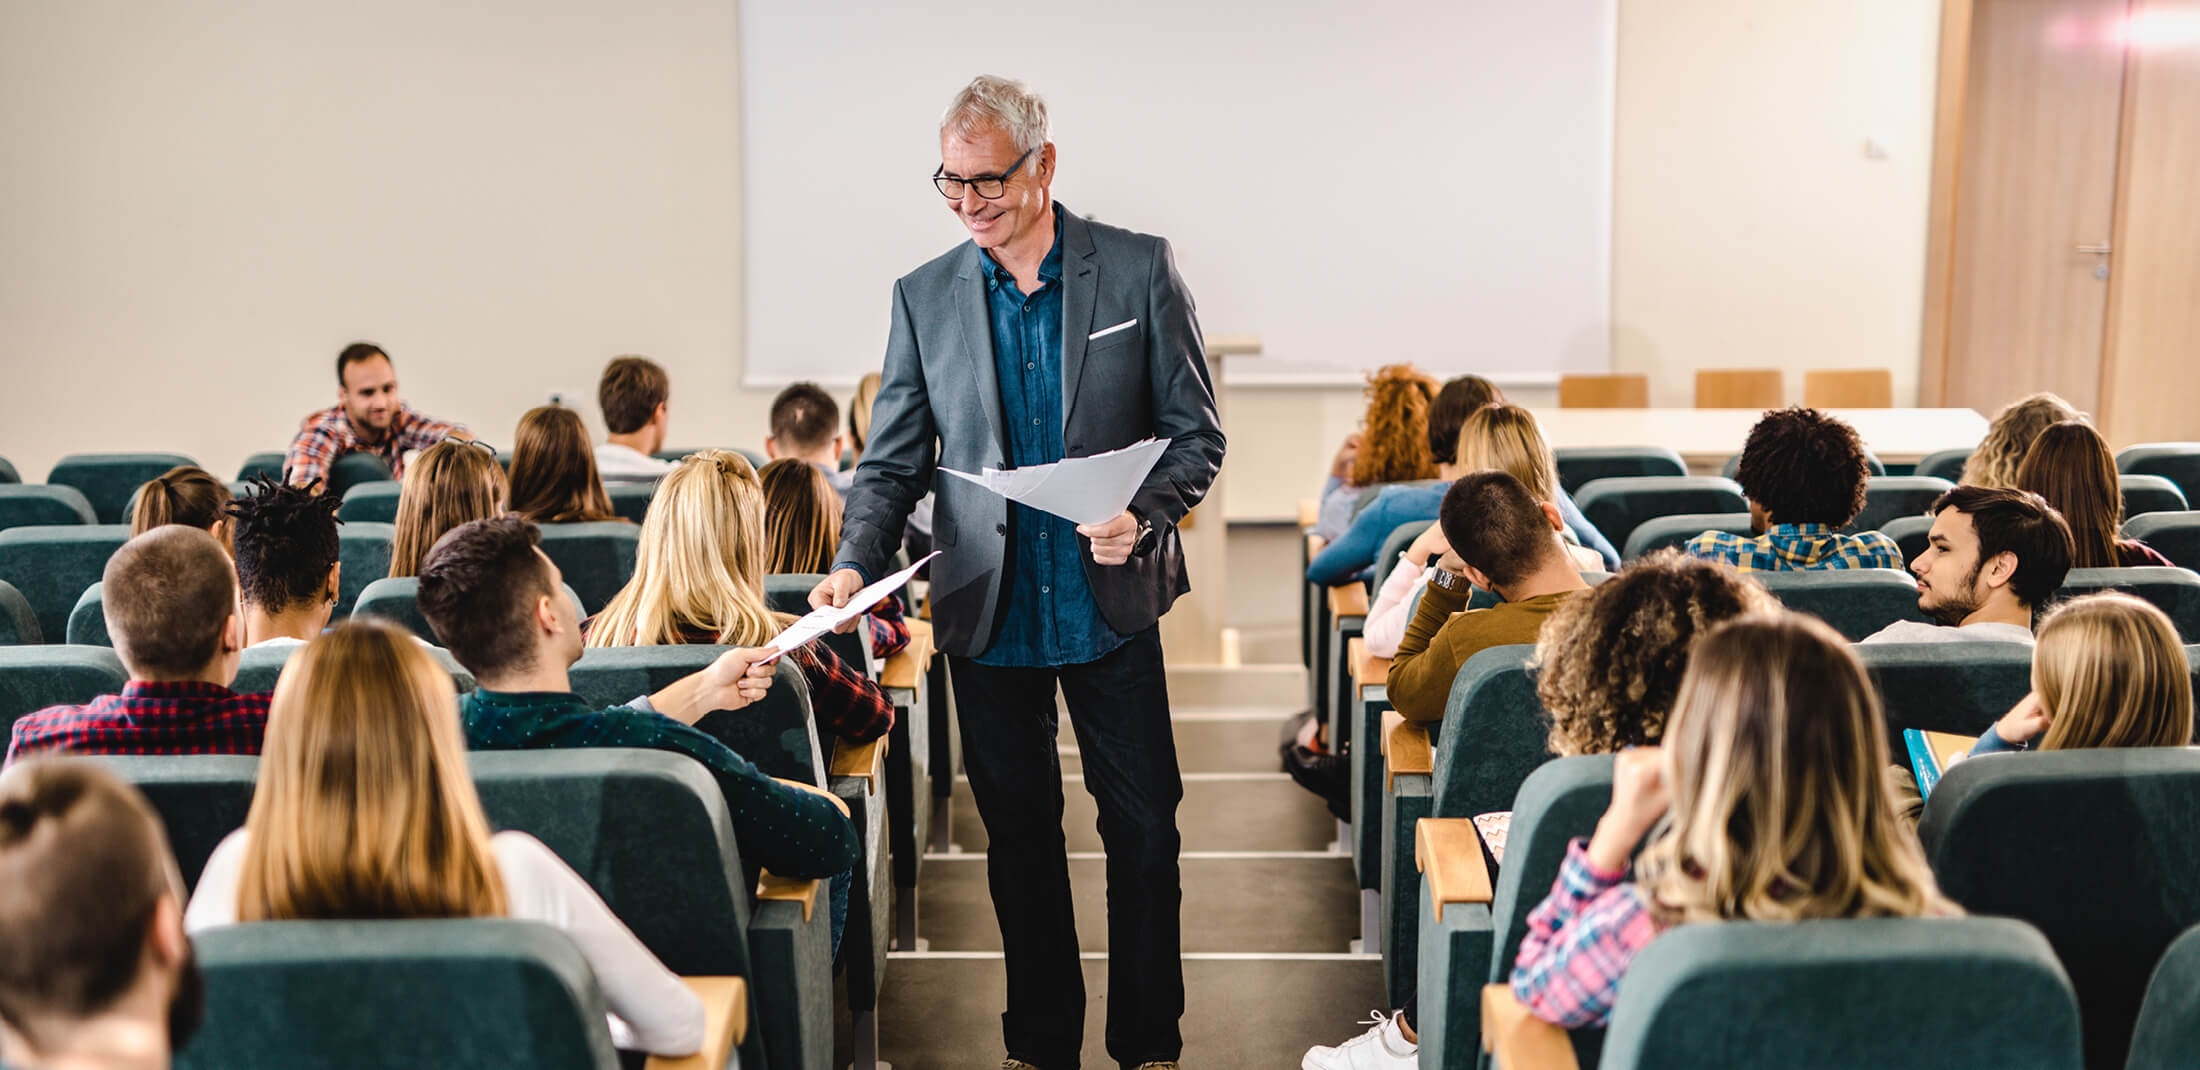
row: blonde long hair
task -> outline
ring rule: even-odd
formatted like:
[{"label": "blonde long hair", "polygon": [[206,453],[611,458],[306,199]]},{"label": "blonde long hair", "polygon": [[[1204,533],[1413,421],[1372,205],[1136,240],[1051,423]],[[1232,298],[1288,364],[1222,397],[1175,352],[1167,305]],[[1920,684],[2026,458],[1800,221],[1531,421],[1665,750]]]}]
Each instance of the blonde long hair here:
[{"label": "blonde long hair", "polygon": [[269,713],[258,780],[249,814],[237,913],[239,920],[466,917],[504,915],[509,901],[490,847],[489,826],[469,774],[451,679],[409,634],[382,624],[354,620],[340,625],[297,651],[278,680]]},{"label": "blonde long hair", "polygon": [[2050,720],[2038,746],[2042,750],[2115,747],[2185,746],[2192,741],[2194,725],[2193,698],[2187,660],[2172,622],[2158,607],[2128,594],[2108,592],[2069,600],[2049,614],[2040,627],[2031,674],[2032,686]]},{"label": "blonde long hair", "polygon": [[2040,392],[2011,403],[1996,413],[1985,436],[1964,466],[1960,483],[1994,489],[2016,489],[2017,470],[2033,443],[2046,428],[2060,422],[2086,420],[2088,416],[2052,392]]},{"label": "blonde long hair", "polygon": [[1880,704],[1862,666],[1841,636],[1813,617],[1786,613],[1747,615],[1717,627],[1695,644],[1663,742],[1664,773],[1672,802],[1666,823],[1638,860],[1637,877],[1658,915],[1671,922],[1902,916],[1959,912],[1939,892],[1914,834],[1894,813],[1880,779],[1889,761]]},{"label": "blonde long hair", "polygon": [[1459,434],[1457,460],[1462,471],[1493,469],[1507,472],[1520,481],[1534,499],[1540,502],[1557,502],[1559,484],[1554,455],[1528,409],[1496,401],[1473,411],[1466,419]]},{"label": "blonde long hair", "polygon": [[508,490],[507,477],[490,449],[470,442],[447,438],[423,451],[405,470],[396,517],[389,577],[415,577],[427,552],[442,535],[461,524],[503,513]]},{"label": "blonde long hair", "polygon": [[738,453],[713,448],[689,455],[658,484],[642,526],[633,577],[592,621],[586,643],[598,647],[680,644],[689,631],[712,631],[720,644],[753,645],[768,641],[791,619],[768,610],[761,585],[764,572],[763,496],[755,471]]}]

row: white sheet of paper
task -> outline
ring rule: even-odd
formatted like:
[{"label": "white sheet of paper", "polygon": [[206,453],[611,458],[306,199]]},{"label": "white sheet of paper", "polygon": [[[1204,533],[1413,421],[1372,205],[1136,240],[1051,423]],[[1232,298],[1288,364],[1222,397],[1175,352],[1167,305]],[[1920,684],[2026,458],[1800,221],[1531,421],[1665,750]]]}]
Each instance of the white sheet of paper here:
[{"label": "white sheet of paper", "polygon": [[842,609],[828,606],[815,609],[791,624],[767,644],[778,652],[758,663],[769,664],[786,653],[833,631],[842,624],[860,617],[906,584],[919,568],[942,552],[934,551],[906,568],[859,590]]},{"label": "white sheet of paper", "polygon": [[1147,439],[1126,448],[1095,455],[1008,470],[988,468],[976,475],[943,468],[944,472],[985,488],[1008,499],[1084,525],[1101,524],[1125,512],[1135,494],[1169,445],[1168,439]]}]

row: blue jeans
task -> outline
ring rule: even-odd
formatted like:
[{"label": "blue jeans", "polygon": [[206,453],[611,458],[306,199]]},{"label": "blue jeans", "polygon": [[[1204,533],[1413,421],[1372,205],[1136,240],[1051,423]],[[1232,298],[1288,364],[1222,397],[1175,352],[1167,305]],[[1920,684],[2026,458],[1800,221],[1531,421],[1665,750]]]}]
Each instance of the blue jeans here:
[{"label": "blue jeans", "polygon": [[1047,1070],[1073,1070],[1079,1065],[1086,1002],[1066,857],[1055,688],[1067,701],[1083,764],[1085,785],[1099,806],[1099,829],[1106,853],[1109,954],[1107,1050],[1124,1067],[1179,1058],[1184,997],[1180,926],[1179,834],[1174,814],[1182,796],[1157,626],[1089,664],[1042,668],[993,667],[956,657],[950,664],[966,772],[988,835],[988,883],[1002,932],[1009,1004],[1002,1018],[1007,1054]]}]

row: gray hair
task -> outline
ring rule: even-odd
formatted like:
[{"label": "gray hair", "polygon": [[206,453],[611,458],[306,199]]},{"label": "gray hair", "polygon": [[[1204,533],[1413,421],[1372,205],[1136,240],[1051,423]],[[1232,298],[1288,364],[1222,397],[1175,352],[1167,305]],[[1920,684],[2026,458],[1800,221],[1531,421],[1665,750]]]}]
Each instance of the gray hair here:
[{"label": "gray hair", "polygon": [[943,115],[939,130],[964,138],[973,138],[990,126],[1008,134],[1020,152],[1028,153],[1043,147],[1051,133],[1046,102],[1021,81],[981,74],[957,93]]}]

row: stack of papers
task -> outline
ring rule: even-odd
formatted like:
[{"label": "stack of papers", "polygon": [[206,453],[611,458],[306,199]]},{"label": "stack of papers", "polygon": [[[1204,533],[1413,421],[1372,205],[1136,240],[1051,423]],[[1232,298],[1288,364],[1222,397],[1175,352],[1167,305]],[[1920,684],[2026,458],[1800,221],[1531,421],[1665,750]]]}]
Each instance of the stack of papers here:
[{"label": "stack of papers", "polygon": [[845,607],[839,608],[828,606],[815,609],[790,625],[766,645],[775,651],[757,664],[770,664],[785,654],[815,639],[830,633],[843,624],[859,618],[909,582],[917,570],[941,552],[934,551],[907,568],[865,587],[852,596]]},{"label": "stack of papers", "polygon": [[943,472],[983,487],[1007,499],[1056,515],[1081,525],[1100,525],[1122,514],[1169,445],[1169,440],[1146,439],[1129,447],[1101,454],[1006,470],[987,468],[977,475],[942,468]]}]

